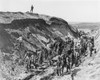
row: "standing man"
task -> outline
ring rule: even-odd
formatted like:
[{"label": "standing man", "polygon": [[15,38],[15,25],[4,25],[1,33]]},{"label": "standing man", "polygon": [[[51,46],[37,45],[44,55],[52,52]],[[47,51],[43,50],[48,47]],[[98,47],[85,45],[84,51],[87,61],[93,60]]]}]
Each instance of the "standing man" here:
[{"label": "standing man", "polygon": [[34,8],[32,4],[30,12],[34,13],[33,12],[33,10]]}]

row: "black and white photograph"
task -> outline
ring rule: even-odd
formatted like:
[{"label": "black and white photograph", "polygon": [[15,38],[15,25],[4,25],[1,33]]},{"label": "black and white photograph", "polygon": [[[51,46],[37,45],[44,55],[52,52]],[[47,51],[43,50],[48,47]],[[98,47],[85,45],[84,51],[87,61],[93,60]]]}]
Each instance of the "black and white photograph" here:
[{"label": "black and white photograph", "polygon": [[0,80],[100,80],[100,0],[0,0]]}]

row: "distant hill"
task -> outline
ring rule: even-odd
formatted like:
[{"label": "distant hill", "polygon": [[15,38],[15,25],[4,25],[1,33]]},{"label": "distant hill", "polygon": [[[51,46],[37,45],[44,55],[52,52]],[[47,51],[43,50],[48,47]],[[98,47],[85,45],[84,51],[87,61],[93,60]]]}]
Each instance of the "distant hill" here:
[{"label": "distant hill", "polygon": [[85,28],[90,29],[96,29],[100,28],[100,23],[99,22],[95,23],[90,23],[86,22],[88,23],[70,23],[70,25],[73,25],[71,26],[81,29],[79,28],[83,29],[87,29]]}]

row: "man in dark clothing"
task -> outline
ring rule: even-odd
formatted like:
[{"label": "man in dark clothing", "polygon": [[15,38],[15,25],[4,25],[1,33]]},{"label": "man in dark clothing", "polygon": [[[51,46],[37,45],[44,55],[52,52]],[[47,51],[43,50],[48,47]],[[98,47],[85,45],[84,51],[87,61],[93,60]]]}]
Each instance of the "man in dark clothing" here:
[{"label": "man in dark clothing", "polygon": [[33,10],[34,8],[32,4],[30,12],[34,13],[33,12]]},{"label": "man in dark clothing", "polygon": [[60,76],[61,76],[61,57],[59,55],[57,63],[57,75]]},{"label": "man in dark clothing", "polygon": [[91,42],[94,48],[94,37],[92,37],[91,40]]}]

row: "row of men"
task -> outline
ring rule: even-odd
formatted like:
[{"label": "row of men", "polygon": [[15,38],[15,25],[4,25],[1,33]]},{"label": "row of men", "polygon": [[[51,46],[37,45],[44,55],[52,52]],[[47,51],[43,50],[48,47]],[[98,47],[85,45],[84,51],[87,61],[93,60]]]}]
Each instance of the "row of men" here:
[{"label": "row of men", "polygon": [[66,68],[66,72],[71,71],[71,70],[73,67],[74,65],[75,67],[80,65],[82,62],[83,55],[85,57],[86,56],[90,56],[90,57],[94,54],[92,53],[96,53],[96,49],[94,49],[94,37],[89,37],[85,35],[82,35],[77,41],[73,40],[72,41],[69,37],[69,39],[65,45],[63,49],[62,54],[58,57],[57,64],[57,74],[58,76],[62,74],[63,74],[64,70],[64,68]]}]

